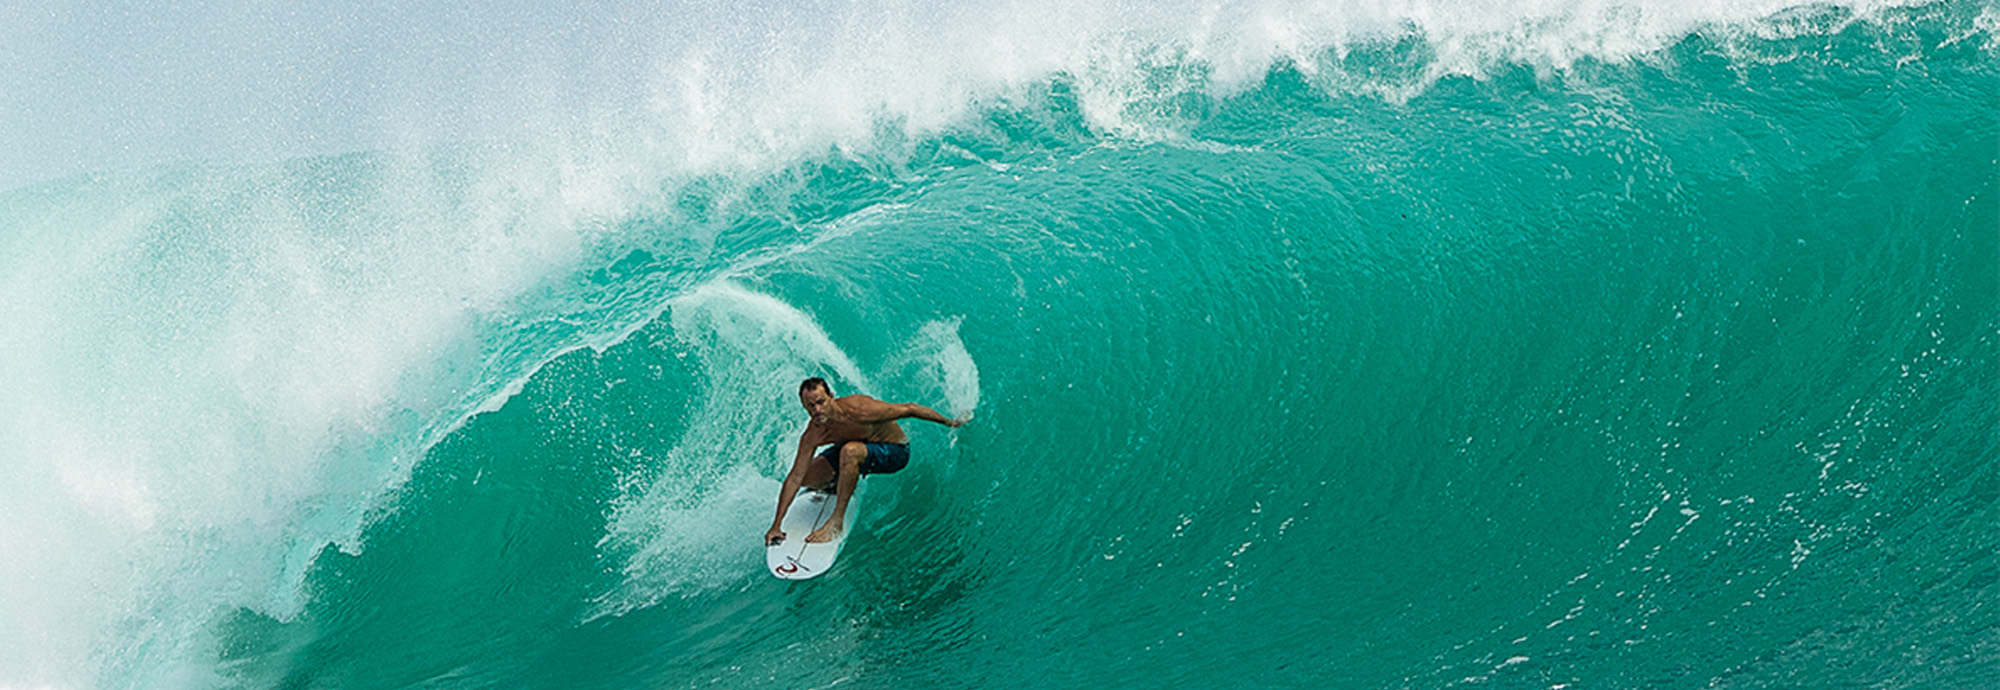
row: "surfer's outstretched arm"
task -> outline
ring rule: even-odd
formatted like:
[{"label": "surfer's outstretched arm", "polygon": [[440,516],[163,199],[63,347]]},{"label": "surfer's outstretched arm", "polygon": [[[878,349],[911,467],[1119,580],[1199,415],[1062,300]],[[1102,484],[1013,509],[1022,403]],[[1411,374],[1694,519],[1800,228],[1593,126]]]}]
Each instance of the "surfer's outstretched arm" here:
[{"label": "surfer's outstretched arm", "polygon": [[905,403],[897,407],[904,408],[901,412],[902,417],[916,418],[954,428],[961,426],[966,422],[962,419],[948,418],[931,408],[913,403]]},{"label": "surfer's outstretched arm", "polygon": [[929,407],[912,403],[888,403],[861,396],[852,396],[858,400],[848,404],[857,420],[866,423],[876,423],[908,418],[916,418],[955,428],[963,424],[964,420],[948,418]]}]

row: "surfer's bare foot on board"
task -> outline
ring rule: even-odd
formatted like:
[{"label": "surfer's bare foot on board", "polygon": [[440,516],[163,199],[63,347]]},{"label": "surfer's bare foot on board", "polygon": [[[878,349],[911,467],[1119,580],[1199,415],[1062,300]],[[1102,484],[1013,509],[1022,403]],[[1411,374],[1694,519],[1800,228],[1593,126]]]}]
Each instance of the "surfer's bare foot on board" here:
[{"label": "surfer's bare foot on board", "polygon": [[840,537],[843,531],[843,527],[840,523],[831,521],[807,535],[806,542],[811,543],[824,543]]}]

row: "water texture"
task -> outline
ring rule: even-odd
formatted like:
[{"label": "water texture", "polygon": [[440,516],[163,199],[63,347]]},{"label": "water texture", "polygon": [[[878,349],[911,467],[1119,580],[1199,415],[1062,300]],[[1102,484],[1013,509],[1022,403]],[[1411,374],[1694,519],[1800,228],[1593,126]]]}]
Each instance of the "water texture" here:
[{"label": "water texture", "polygon": [[[356,150],[163,158],[22,184],[0,201],[0,688],[978,688],[2000,688],[2000,16],[1991,5],[1577,4],[1293,5],[913,7],[870,3],[726,8],[695,4],[576,21],[597,54],[554,36],[502,56],[576,79],[575,101],[469,135],[369,141]],[[762,572],[760,540],[804,416],[793,393],[804,377],[973,419],[959,431],[911,420],[912,465],[871,479],[839,566],[821,579],[787,584]],[[645,76],[611,99],[606,65]]]}]

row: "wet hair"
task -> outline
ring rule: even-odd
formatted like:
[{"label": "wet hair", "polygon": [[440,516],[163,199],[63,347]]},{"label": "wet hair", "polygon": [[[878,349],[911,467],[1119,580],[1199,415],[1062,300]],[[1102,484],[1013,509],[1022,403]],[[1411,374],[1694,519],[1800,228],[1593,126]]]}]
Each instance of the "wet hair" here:
[{"label": "wet hair", "polygon": [[816,388],[825,390],[830,395],[832,391],[829,385],[823,378],[817,377],[806,378],[800,385],[799,392],[801,394]]}]

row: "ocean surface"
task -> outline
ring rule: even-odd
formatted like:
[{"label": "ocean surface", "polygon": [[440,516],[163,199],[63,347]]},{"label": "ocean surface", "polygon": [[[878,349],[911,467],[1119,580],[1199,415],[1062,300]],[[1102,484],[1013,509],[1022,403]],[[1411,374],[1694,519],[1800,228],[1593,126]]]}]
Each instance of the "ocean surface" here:
[{"label": "ocean surface", "polygon": [[[592,26],[590,56],[538,62],[556,78],[605,85],[590,64],[638,65],[649,78],[604,101],[562,102],[519,130],[274,156],[177,157],[23,183],[0,198],[0,688],[2000,688],[2000,11],[1989,3],[1633,3],[1454,3],[916,6],[888,2],[665,6],[656,22]],[[960,430],[909,420],[913,462],[899,474],[870,477],[839,566],[816,580],[788,584],[763,572],[760,541],[804,416],[794,392],[803,377],[972,419]]]}]

